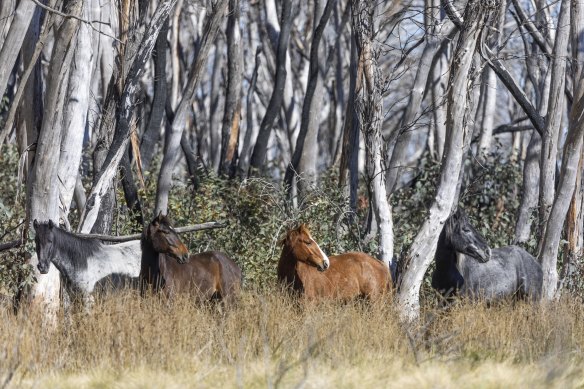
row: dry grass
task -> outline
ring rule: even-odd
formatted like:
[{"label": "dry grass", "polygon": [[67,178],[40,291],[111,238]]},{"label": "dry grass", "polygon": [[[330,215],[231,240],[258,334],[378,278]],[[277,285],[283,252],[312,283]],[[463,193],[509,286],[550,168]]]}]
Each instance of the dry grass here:
[{"label": "dry grass", "polygon": [[398,324],[392,303],[369,304],[360,302],[350,304],[330,303],[317,305],[301,303],[283,294],[271,292],[246,292],[236,306],[227,308],[219,306],[195,306],[186,298],[168,302],[154,297],[143,299],[131,291],[98,301],[91,313],[80,312],[61,317],[55,330],[43,328],[41,316],[33,310],[14,316],[7,305],[0,310],[0,388],[6,381],[9,386],[74,388],[83,387],[168,387],[326,387],[455,387],[571,387],[584,385],[584,374],[581,351],[584,344],[584,306],[566,300],[553,306],[505,305],[488,308],[481,304],[456,306],[447,311],[427,311],[421,325],[405,327]]}]

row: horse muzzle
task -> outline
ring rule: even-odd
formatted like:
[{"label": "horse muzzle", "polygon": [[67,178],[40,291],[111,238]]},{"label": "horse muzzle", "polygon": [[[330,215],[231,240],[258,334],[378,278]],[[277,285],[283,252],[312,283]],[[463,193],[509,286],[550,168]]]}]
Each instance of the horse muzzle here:
[{"label": "horse muzzle", "polygon": [[188,262],[189,256],[188,252],[186,253],[181,255],[177,257],[177,262],[180,264],[184,264]]},{"label": "horse muzzle", "polygon": [[328,261],[323,261],[322,265],[319,265],[317,268],[321,273],[329,268],[329,261],[327,260]]},{"label": "horse muzzle", "polygon": [[489,261],[491,256],[491,250],[488,246],[486,249],[479,249],[475,246],[472,246],[471,248],[472,254],[472,256],[482,263],[485,263]]},{"label": "horse muzzle", "polygon": [[51,265],[46,265],[40,262],[37,264],[37,268],[41,274],[47,274],[49,270],[49,266]]}]

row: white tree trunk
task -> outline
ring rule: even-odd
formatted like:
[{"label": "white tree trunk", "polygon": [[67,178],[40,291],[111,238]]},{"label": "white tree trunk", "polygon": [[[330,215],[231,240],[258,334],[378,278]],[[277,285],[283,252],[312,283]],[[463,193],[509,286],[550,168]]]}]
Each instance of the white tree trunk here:
[{"label": "white tree trunk", "polygon": [[432,260],[437,244],[438,238],[444,223],[450,214],[455,200],[458,180],[461,170],[465,137],[471,135],[466,125],[470,68],[473,61],[477,40],[484,23],[485,14],[488,10],[481,0],[469,0],[466,6],[464,17],[464,27],[460,33],[451,68],[448,95],[447,119],[446,123],[447,135],[445,153],[442,162],[440,178],[437,189],[434,202],[431,207],[427,218],[416,236],[407,256],[409,264],[404,274],[397,298],[400,315],[403,320],[415,320],[419,315],[419,291],[425,273]]},{"label": "white tree trunk", "polygon": [[[75,37],[79,23],[76,19],[70,18],[64,20],[56,35],[48,75],[43,121],[37,142],[37,146],[34,166],[32,171],[30,191],[30,221],[36,220],[43,221],[51,220],[58,222],[59,215],[58,208],[58,164],[59,160],[62,130],[62,123],[64,104],[67,87],[67,75],[75,48],[76,41]],[[45,304],[45,311],[49,320],[54,316],[59,304],[59,272],[51,265],[48,274],[42,275],[37,273],[37,282],[33,289],[33,299]],[[65,11],[73,15],[80,16],[82,8],[82,0],[70,0],[65,7]],[[33,256],[31,263],[36,273],[36,256]]]},{"label": "white tree trunk", "polygon": [[[550,300],[556,297],[558,282],[557,260],[559,243],[564,222],[574,192],[582,143],[582,138],[584,134],[584,84],[582,68],[579,64],[575,69],[580,74],[574,74],[575,86],[574,99],[569,118],[569,127],[564,148],[559,182],[556,194],[547,222],[540,256],[543,272],[543,298]],[[570,13],[570,0],[563,0],[561,5],[560,16],[556,38],[556,44],[554,48],[555,58],[564,56],[567,45],[561,46],[562,51],[557,50],[560,36],[569,34],[570,27],[568,22]],[[581,35],[584,31],[583,8],[582,0],[573,2],[575,8],[572,14],[573,25],[572,34],[572,45],[582,49],[582,42]],[[575,60],[581,59],[578,50],[574,50]],[[560,91],[563,96],[563,82]],[[550,97],[550,105],[555,100]]]},{"label": "white tree trunk", "polygon": [[[4,96],[8,80],[20,51],[24,39],[35,10],[36,5],[30,0],[21,0],[18,5],[7,35],[5,40],[3,40],[0,50],[0,96]],[[6,2],[11,0],[2,0]]]},{"label": "white tree trunk", "polygon": [[[541,175],[540,180],[539,202],[540,216],[540,224],[545,227],[554,198],[557,146],[564,109],[565,92],[564,91],[565,84],[566,62],[565,55],[568,43],[570,30],[570,11],[569,13],[570,4],[562,1],[557,28],[551,67],[551,80],[545,129],[542,138],[542,146],[540,166]],[[545,235],[545,228],[542,232],[542,236]]]},{"label": "white tree trunk", "polygon": [[[61,151],[58,169],[60,200],[64,215],[67,216],[73,197],[76,183],[78,179],[78,172],[82,153],[84,137],[89,106],[89,94],[91,82],[92,58],[91,33],[88,24],[82,24],[79,28],[75,52],[71,65],[68,88],[65,104],[66,104],[63,121],[64,130],[61,142]],[[88,15],[87,5],[85,5],[84,16]]]}]

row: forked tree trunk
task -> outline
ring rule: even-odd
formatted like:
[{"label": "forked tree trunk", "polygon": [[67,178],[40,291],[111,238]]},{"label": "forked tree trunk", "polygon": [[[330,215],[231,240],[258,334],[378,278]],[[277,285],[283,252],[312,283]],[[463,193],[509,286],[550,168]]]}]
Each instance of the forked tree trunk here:
[{"label": "forked tree trunk", "polygon": [[452,61],[447,102],[448,103],[446,123],[447,134],[445,152],[442,162],[440,176],[435,198],[427,217],[408,252],[406,259],[408,264],[403,276],[397,299],[401,318],[405,320],[417,319],[419,312],[419,291],[425,273],[433,258],[440,232],[454,205],[458,180],[461,169],[465,136],[471,136],[466,125],[469,74],[479,35],[489,14],[489,1],[479,0],[469,0],[465,8],[464,19]]},{"label": "forked tree trunk", "polygon": [[[320,73],[319,45],[326,25],[331,14],[334,2],[332,0],[328,0],[319,22],[314,21],[313,36],[311,44],[309,69],[308,72],[308,79],[302,112],[302,118],[300,130],[298,135],[291,162],[287,167],[285,177],[285,184],[290,195],[293,190],[293,184],[296,173],[307,174],[301,178],[308,181],[308,185],[312,183],[316,173],[316,163],[318,146],[317,141],[319,118],[321,112],[319,108],[322,106],[323,83]],[[315,3],[315,14],[318,7],[317,3]]]},{"label": "forked tree trunk", "polygon": [[281,28],[278,41],[276,72],[275,81],[273,91],[263,119],[261,123],[256,143],[251,157],[249,175],[253,175],[256,172],[260,171],[264,163],[266,157],[269,140],[272,129],[280,111],[282,103],[287,74],[286,65],[286,61],[288,46],[292,24],[292,7],[291,0],[283,0],[282,5]]},{"label": "forked tree trunk", "polygon": [[364,138],[366,154],[366,167],[372,208],[379,231],[379,257],[389,269],[393,254],[393,229],[391,209],[386,190],[383,159],[384,155],[381,131],[383,120],[383,111],[381,71],[377,65],[378,52],[375,46],[374,15],[376,9],[365,1],[353,0],[352,5],[353,29],[355,35],[359,65],[362,70],[361,77],[357,79],[355,104],[358,108],[361,120],[361,129]]},{"label": "forked tree trunk", "polygon": [[179,150],[182,134],[190,107],[193,101],[198,83],[207,60],[210,49],[216,37],[227,7],[228,0],[219,0],[216,4],[205,25],[200,48],[196,59],[189,73],[186,87],[183,91],[181,100],[176,110],[174,118],[168,134],[164,149],[164,155],[157,183],[156,208],[155,213],[167,213],[169,192],[172,184],[172,173],[178,157],[180,155]]}]

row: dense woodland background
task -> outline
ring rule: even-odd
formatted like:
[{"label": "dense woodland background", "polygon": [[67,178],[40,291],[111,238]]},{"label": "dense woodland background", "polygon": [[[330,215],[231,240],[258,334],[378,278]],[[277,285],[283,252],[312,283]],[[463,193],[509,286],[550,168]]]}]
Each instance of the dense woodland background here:
[{"label": "dense woodland background", "polygon": [[243,268],[247,285],[257,287],[273,282],[278,254],[277,241],[284,228],[298,221],[308,222],[327,253],[359,249],[373,254],[400,273],[396,300],[402,314],[415,316],[441,226],[455,206],[463,206],[493,247],[514,243],[524,246],[541,261],[544,271],[544,295],[551,300],[565,290],[581,293],[583,232],[584,32],[584,1],[401,0],[389,1],[341,0],[281,1],[97,0],[2,0],[0,7],[0,231],[3,252],[0,265],[2,293],[9,297],[27,285],[42,302],[58,301],[58,275],[55,269],[44,277],[35,273],[34,245],[29,227],[33,220],[57,220],[66,228],[83,233],[122,234],[137,231],[158,212],[169,213],[178,225],[214,220],[228,221],[227,229],[190,236],[191,250],[220,249],[232,254]]}]

